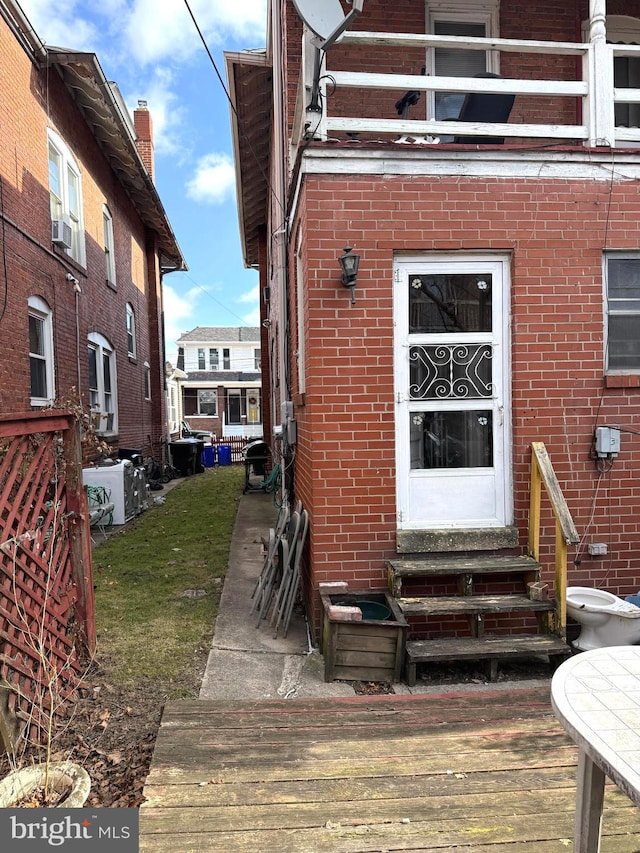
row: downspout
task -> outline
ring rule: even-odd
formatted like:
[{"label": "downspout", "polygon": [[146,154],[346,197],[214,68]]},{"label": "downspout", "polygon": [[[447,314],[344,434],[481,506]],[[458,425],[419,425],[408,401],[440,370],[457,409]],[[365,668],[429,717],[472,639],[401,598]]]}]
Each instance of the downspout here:
[{"label": "downspout", "polygon": [[[273,83],[274,163],[272,184],[275,196],[274,212],[278,218],[274,229],[274,216],[271,221],[273,234],[275,262],[274,274],[280,285],[277,289],[280,303],[279,307],[280,327],[278,337],[278,359],[281,366],[281,381],[278,404],[291,399],[290,374],[290,367],[288,359],[289,317],[288,300],[289,290],[287,256],[287,250],[289,224],[286,215],[286,193],[284,95],[284,53],[282,33],[284,25],[284,13],[282,0],[272,0],[271,17]],[[284,463],[282,474],[282,487],[283,495],[291,490],[290,475]],[[275,417],[276,422],[280,422],[280,413],[276,410]]]},{"label": "downspout", "polygon": [[78,280],[76,278],[74,281],[75,309],[76,346],[77,366],[77,394],[80,395],[81,391],[81,355],[80,334],[79,311],[79,298],[81,290]]}]

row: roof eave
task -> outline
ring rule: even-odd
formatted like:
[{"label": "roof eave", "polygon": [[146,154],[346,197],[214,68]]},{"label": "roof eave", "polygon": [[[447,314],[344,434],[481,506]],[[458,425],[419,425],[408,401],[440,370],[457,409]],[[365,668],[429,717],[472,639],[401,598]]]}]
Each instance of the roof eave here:
[{"label": "roof eave", "polygon": [[120,106],[95,54],[51,47],[46,49],[46,62],[58,71],[73,99],[78,106],[97,141],[144,224],[157,234],[159,252],[163,271],[183,271],[188,269],[159,195],[138,151],[130,130],[131,120],[123,114],[124,105]]},{"label": "roof eave", "polygon": [[[230,114],[234,157],[239,225],[243,259],[245,267],[256,267],[259,262],[259,232],[266,224],[269,184],[269,167],[272,90],[271,82],[272,70],[266,51],[244,51],[240,52],[225,52],[225,63],[230,102]],[[240,96],[239,85],[240,77],[244,88],[245,98]]]}]

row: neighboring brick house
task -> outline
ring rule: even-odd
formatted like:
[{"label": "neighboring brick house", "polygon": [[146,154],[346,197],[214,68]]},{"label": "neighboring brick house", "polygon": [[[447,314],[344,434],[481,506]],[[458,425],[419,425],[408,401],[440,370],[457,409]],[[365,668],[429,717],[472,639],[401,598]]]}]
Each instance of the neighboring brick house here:
[{"label": "neighboring brick house", "polygon": [[[531,442],[544,441],[581,539],[569,556],[569,584],[601,586],[622,596],[640,588],[640,215],[640,87],[640,0],[424,0],[366,0],[340,40],[328,46],[316,73],[315,49],[330,33],[314,40],[295,7],[313,17],[313,4],[270,0],[270,51],[227,54],[227,71],[232,97],[241,232],[245,263],[261,270],[262,317],[269,325],[271,417],[279,424],[281,403],[291,401],[297,429],[280,446],[287,490],[311,513],[305,594],[318,626],[320,581],[345,580],[359,588],[384,588],[387,562],[401,554],[472,552],[479,547],[526,551]],[[465,93],[516,95],[510,115],[491,119],[492,102],[471,122],[456,121]],[[622,428],[619,454],[597,457],[593,432],[608,425]],[[355,290],[342,286],[339,260],[346,245],[361,257]],[[543,578],[552,580],[554,523],[543,511]],[[590,543],[606,543],[606,557],[590,554]]]},{"label": "neighboring brick house", "polygon": [[80,394],[85,407],[91,410],[99,432],[111,444],[148,450],[166,436],[162,291],[162,274],[186,267],[153,181],[151,120],[145,104],[141,104],[132,121],[116,85],[107,81],[95,54],[43,46],[15,2],[1,0],[0,5],[0,53],[4,62],[0,89],[0,211],[2,254],[0,269],[0,349],[1,353],[0,413],[21,412]]},{"label": "neighboring brick house", "polygon": [[[178,397],[182,415],[192,429],[209,431],[219,438],[236,436],[254,438],[263,437],[263,427],[261,391],[262,387],[260,329],[256,327],[197,327],[179,337],[177,370],[171,380],[179,386]],[[177,371],[184,371],[186,378],[176,378]]]}]

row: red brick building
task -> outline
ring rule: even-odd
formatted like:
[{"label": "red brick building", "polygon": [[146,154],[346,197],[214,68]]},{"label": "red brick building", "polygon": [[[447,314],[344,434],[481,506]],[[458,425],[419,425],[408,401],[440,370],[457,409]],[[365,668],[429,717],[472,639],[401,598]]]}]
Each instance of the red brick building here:
[{"label": "red brick building", "polygon": [[0,414],[26,411],[80,394],[86,410],[90,408],[99,431],[110,444],[143,449],[166,436],[162,294],[162,274],[184,267],[184,261],[152,179],[152,141],[150,115],[142,103],[133,123],[116,85],[107,81],[95,55],[44,47],[15,3],[0,2],[0,54],[4,58],[0,91],[0,124],[3,130],[0,151],[0,211],[2,259],[0,266]]},{"label": "red brick building", "polygon": [[[335,43],[301,2],[271,0],[271,39],[266,52],[227,55],[227,69],[238,117],[235,127],[241,226],[246,263],[261,269],[271,389],[262,388],[275,425],[291,413],[297,427],[280,444],[289,490],[311,513],[305,594],[318,620],[318,583],[344,579],[359,590],[386,586],[386,562],[400,555],[527,551],[531,443],[544,441],[581,540],[569,550],[568,581],[628,595],[640,588],[640,192],[640,95],[639,0],[544,0],[533,5],[513,0],[366,0]],[[553,582],[553,521],[546,507],[542,519],[543,580]],[[356,287],[343,287],[339,259],[348,245],[360,258]],[[595,445],[596,429],[619,428],[619,453]],[[466,94],[481,114],[460,116]],[[343,1],[338,20],[353,10]],[[297,6],[319,33],[304,25]]]}]

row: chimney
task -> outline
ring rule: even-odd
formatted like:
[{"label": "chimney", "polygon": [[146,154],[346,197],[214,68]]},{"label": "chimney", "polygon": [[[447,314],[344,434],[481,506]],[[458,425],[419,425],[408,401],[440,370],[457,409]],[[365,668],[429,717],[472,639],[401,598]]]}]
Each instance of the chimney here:
[{"label": "chimney", "polygon": [[153,179],[154,173],[154,159],[153,128],[151,116],[147,107],[147,101],[139,100],[138,105],[134,112],[134,125],[137,137],[136,143],[139,153],[146,168],[151,178]]}]

